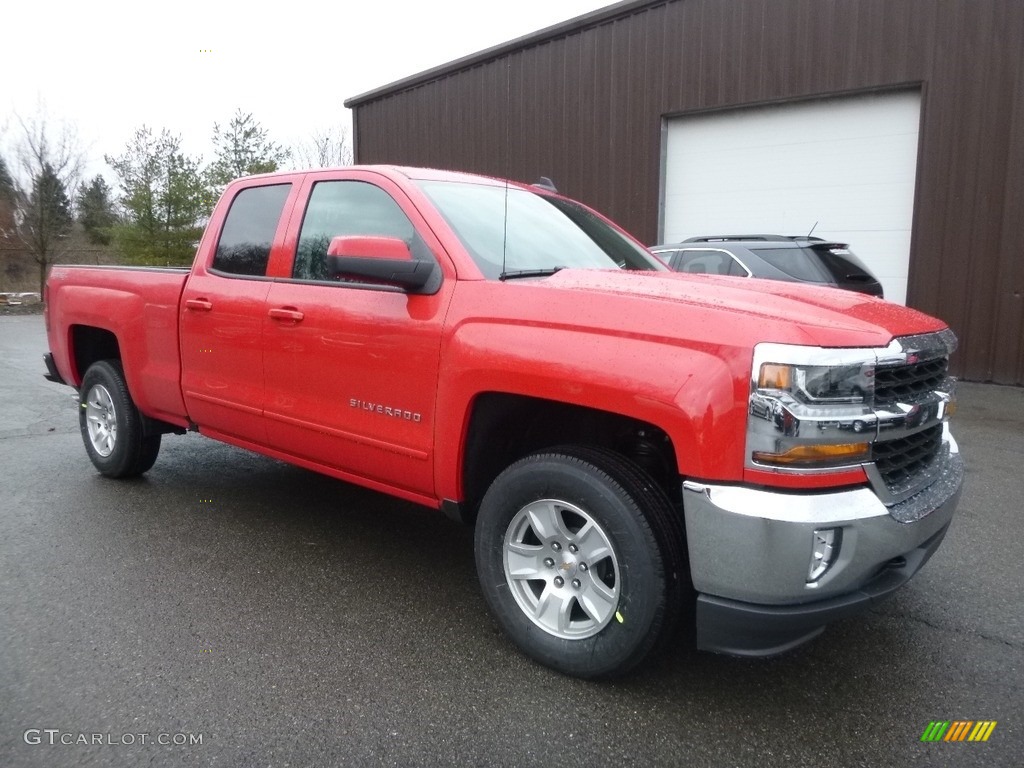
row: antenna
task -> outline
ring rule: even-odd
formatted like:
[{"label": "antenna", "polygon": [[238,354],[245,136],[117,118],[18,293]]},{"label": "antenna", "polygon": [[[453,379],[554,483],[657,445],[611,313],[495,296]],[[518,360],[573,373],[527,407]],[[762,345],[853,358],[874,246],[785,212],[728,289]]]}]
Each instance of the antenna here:
[{"label": "antenna", "polygon": [[506,65],[506,138],[505,170],[503,174],[505,185],[503,223],[502,264],[499,279],[504,280],[506,272],[507,246],[508,210],[510,163],[510,78],[511,60],[508,59]]},{"label": "antenna", "polygon": [[814,224],[806,237],[806,239],[810,239],[813,232],[816,228],[817,227],[819,222],[817,220]]}]

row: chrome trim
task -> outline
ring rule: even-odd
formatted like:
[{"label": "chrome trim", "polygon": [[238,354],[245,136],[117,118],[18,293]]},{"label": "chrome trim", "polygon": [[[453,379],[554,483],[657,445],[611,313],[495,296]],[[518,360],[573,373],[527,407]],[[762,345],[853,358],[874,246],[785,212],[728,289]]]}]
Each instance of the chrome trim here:
[{"label": "chrome trim", "polygon": [[745,263],[740,257],[733,253],[729,253],[732,257],[746,272],[748,277],[753,277],[753,272]]},{"label": "chrome trim", "polygon": [[883,350],[878,350],[877,366],[907,365],[911,356],[916,356],[921,360],[933,359],[938,357],[951,355],[957,347],[957,338],[951,329],[947,328],[941,331],[910,336],[897,337]]},{"label": "chrome trim", "polygon": [[684,481],[683,488],[686,492],[703,496],[719,510],[734,515],[766,520],[820,527],[834,527],[837,520],[846,522],[888,515],[887,511],[868,487],[810,494],[770,491],[753,487],[695,483]]},{"label": "chrome trim", "polygon": [[[814,529],[812,536],[811,558],[808,567],[807,586],[815,586],[819,583],[822,576],[828,571],[841,548],[842,536],[842,527],[832,528]],[[820,555],[817,553],[820,547]]]},{"label": "chrome trim", "polygon": [[741,259],[733,253],[727,250],[719,248],[703,248],[681,247],[677,249],[681,252],[686,251],[713,252],[722,253],[728,256],[747,272],[746,277],[752,277],[753,273]]},{"label": "chrome trim", "polygon": [[[949,526],[962,490],[962,468],[958,454],[948,474],[902,505],[888,509],[869,487],[819,493],[782,492],[754,488],[686,482],[682,483],[684,513],[693,588],[703,594],[758,604],[787,605],[847,594],[871,580],[893,560],[914,550]],[[837,558],[817,582],[807,583],[807,571],[815,530],[828,527],[842,529],[842,544]]]},{"label": "chrome trim", "polygon": [[[726,250],[719,248],[700,248],[684,247],[680,245],[667,248],[652,249],[652,253],[658,254],[665,253],[675,254],[676,252],[693,251],[719,253],[725,254],[738,264],[746,273],[746,277],[753,277],[752,271],[747,267],[745,263],[734,254]],[[697,274],[691,273],[681,272],[685,274]],[[723,277],[729,275],[719,275]]]}]

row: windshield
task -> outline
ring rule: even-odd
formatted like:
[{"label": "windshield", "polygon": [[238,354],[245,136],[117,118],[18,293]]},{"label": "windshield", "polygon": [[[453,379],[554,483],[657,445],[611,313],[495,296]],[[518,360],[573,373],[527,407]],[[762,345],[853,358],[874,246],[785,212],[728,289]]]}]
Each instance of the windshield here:
[{"label": "windshield", "polygon": [[665,268],[642,248],[583,206],[564,199],[544,196],[519,188],[507,188],[460,182],[420,181],[419,185],[435,205],[458,237],[485,277],[495,279],[521,272],[543,272],[566,268],[657,270]]}]

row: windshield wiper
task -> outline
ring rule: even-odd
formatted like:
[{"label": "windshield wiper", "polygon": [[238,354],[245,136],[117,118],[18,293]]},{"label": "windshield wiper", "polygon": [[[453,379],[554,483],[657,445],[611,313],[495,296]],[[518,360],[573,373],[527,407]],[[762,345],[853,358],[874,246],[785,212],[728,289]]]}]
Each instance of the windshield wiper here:
[{"label": "windshield wiper", "polygon": [[524,270],[508,271],[501,272],[498,279],[504,281],[504,280],[521,278],[536,277],[543,277],[550,276],[565,268],[564,266],[557,266],[552,268]]}]

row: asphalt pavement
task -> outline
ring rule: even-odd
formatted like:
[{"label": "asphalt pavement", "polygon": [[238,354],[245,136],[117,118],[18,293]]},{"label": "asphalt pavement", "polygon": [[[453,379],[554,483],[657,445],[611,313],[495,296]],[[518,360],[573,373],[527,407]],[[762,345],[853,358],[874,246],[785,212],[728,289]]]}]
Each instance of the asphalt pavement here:
[{"label": "asphalt pavement", "polygon": [[[192,435],[166,437],[157,465],[142,479],[112,482],[97,475],[82,448],[73,389],[42,379],[45,337],[41,316],[0,318],[0,766],[560,766],[987,766],[1024,766],[1024,389],[962,383],[954,430],[968,464],[964,497],[945,543],[920,574],[877,610],[833,625],[813,643],[778,659],[745,661],[680,648],[620,682],[589,683],[562,676],[530,662],[500,634],[477,588],[470,531],[434,512]],[[934,720],[997,721],[987,743],[921,742],[924,729]]]}]

